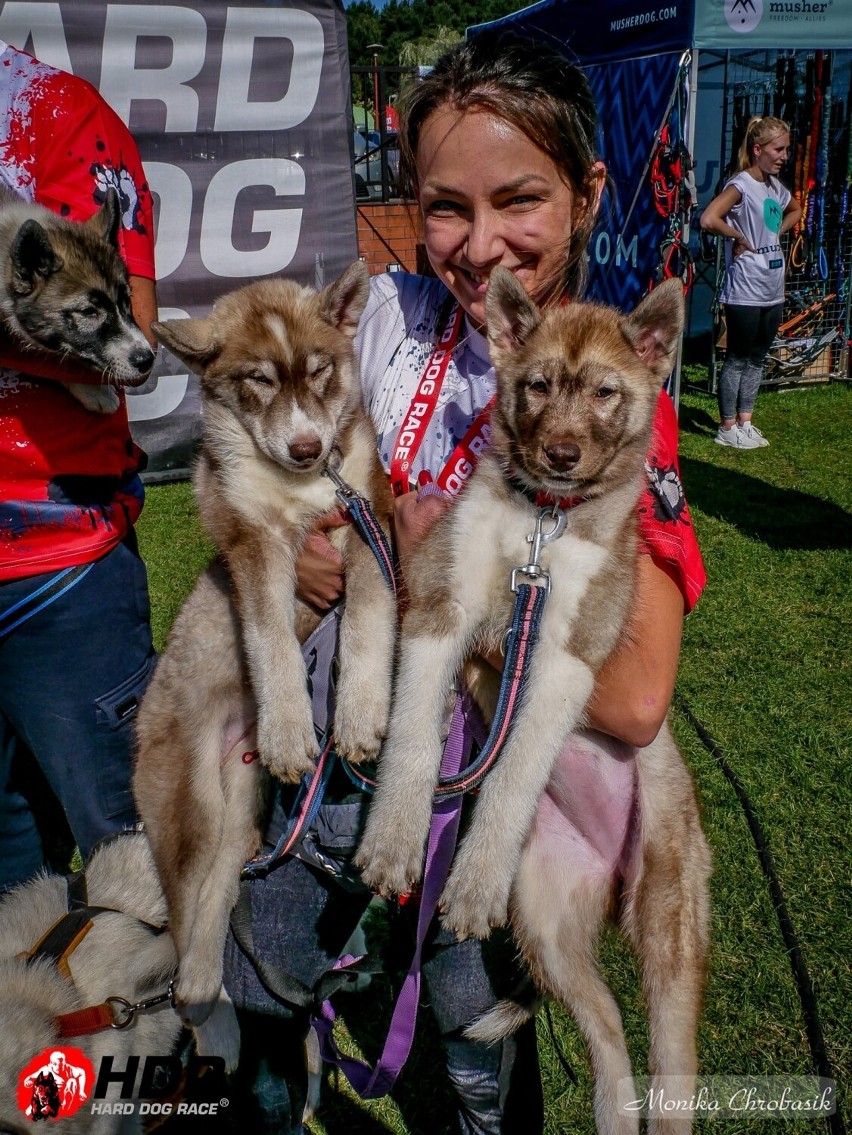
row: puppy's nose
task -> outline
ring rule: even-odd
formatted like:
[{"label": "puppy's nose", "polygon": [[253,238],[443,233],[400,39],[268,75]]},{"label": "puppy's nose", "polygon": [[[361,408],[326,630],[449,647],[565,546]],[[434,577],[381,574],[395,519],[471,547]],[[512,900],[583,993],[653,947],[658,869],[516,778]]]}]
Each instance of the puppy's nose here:
[{"label": "puppy's nose", "polygon": [[574,466],[580,458],[582,452],[575,442],[558,441],[546,446],[544,452],[551,467],[559,471],[564,471]]},{"label": "puppy's nose", "polygon": [[129,355],[129,363],[131,367],[141,374],[147,372],[152,367],[154,360],[154,354],[150,347],[139,346],[132,349]]},{"label": "puppy's nose", "polygon": [[289,444],[289,452],[292,459],[298,462],[304,462],[315,461],[320,455],[322,451],[322,447],[319,438],[315,437],[298,437]]}]

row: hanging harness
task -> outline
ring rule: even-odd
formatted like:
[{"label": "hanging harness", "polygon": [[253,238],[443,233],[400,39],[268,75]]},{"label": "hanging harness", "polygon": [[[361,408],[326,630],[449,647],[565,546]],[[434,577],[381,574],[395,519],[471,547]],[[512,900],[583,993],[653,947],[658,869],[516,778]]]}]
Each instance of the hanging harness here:
[{"label": "hanging harness", "polygon": [[649,284],[649,291],[665,279],[680,278],[687,293],[693,281],[694,273],[693,259],[686,239],[697,198],[694,177],[694,162],[683,135],[687,118],[690,56],[687,52],[679,63],[674,92],[662,126],[659,131],[651,163],[650,178],[656,211],[668,221],[668,229],[660,245],[658,262]]}]

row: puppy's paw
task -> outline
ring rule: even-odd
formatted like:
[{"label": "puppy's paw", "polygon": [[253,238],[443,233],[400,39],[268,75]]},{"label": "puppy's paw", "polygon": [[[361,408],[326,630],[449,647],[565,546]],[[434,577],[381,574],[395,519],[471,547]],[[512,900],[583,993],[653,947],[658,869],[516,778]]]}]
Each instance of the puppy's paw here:
[{"label": "puppy's paw", "polygon": [[272,774],[285,782],[298,783],[304,775],[312,773],[315,769],[319,748],[312,720],[309,715],[306,720],[288,719],[267,723],[260,721],[258,727],[258,747],[261,761]]},{"label": "puppy's paw", "polygon": [[67,386],[70,393],[88,410],[95,413],[108,414],[114,413],[120,405],[120,399],[116,390],[107,385],[98,386],[79,383],[72,383]]},{"label": "puppy's paw", "polygon": [[203,1025],[211,1015],[217,1003],[221,988],[221,975],[198,974],[189,969],[184,958],[175,984],[174,997],[175,1009],[186,1027],[196,1029]]},{"label": "puppy's paw", "polygon": [[442,894],[439,905],[442,925],[456,934],[459,939],[472,938],[486,939],[492,929],[505,925],[508,921],[509,888],[503,888],[501,880],[495,880],[490,871],[471,872],[460,861],[452,872]]},{"label": "puppy's paw", "polygon": [[354,763],[377,760],[387,730],[390,704],[389,692],[374,687],[366,688],[357,688],[354,683],[342,681],[337,693],[334,726],[335,748],[339,754]]},{"label": "puppy's paw", "polygon": [[240,1031],[234,1007],[226,991],[222,988],[216,1001],[212,1013],[203,1024],[194,1028],[197,1054],[219,1056],[224,1060],[226,1074],[236,1070],[239,1061],[240,1045]]},{"label": "puppy's paw", "polygon": [[363,881],[376,892],[386,897],[391,897],[407,893],[419,883],[423,873],[424,841],[412,840],[410,833],[404,838],[400,837],[398,830],[392,827],[377,832],[376,827],[371,831],[369,824],[353,861],[360,870]]}]

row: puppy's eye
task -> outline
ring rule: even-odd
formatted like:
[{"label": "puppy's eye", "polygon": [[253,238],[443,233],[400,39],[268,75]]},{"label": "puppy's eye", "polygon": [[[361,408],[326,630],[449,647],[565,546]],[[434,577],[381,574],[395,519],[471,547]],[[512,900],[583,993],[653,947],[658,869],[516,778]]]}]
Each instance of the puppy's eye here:
[{"label": "puppy's eye", "polygon": [[533,392],[540,394],[547,394],[548,390],[547,383],[541,379],[530,383],[528,389]]},{"label": "puppy's eye", "polygon": [[310,372],[310,377],[314,379],[327,377],[330,373],[332,369],[332,364],[330,360],[319,364]]},{"label": "puppy's eye", "polygon": [[613,396],[617,392],[614,387],[602,386],[595,391],[595,397],[599,399],[607,399]]},{"label": "puppy's eye", "polygon": [[77,310],[77,314],[83,318],[92,319],[97,318],[100,314],[100,310],[95,306],[90,304]]},{"label": "puppy's eye", "polygon": [[260,372],[252,373],[244,376],[246,380],[257,383],[264,386],[273,386],[274,384],[273,380],[266,375]]}]

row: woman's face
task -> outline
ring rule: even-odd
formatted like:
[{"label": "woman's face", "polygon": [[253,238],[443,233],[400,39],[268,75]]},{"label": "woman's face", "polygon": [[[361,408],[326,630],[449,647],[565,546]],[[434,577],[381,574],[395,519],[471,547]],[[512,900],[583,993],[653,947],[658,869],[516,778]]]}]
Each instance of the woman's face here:
[{"label": "woman's face", "polygon": [[755,144],[754,149],[755,163],[764,174],[771,175],[777,175],[789,157],[790,135],[785,132],[777,135],[763,144]]},{"label": "woman's face", "polygon": [[535,296],[561,274],[567,252],[577,200],[553,160],[508,122],[486,111],[466,111],[442,107],[428,118],[421,129],[416,158],[419,202],[422,213],[425,248],[432,266],[477,326],[485,324],[485,296],[491,271],[498,265],[511,270],[529,294]]}]

